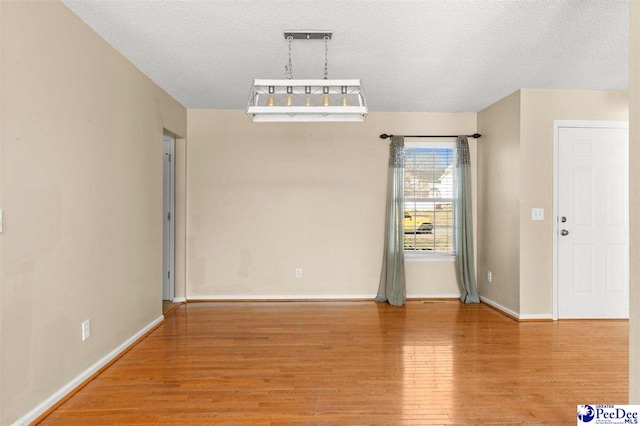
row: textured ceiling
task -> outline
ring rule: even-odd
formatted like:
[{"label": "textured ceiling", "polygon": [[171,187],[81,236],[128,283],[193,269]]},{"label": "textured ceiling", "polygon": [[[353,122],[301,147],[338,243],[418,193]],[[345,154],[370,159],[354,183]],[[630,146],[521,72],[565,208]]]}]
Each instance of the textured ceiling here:
[{"label": "textured ceiling", "polygon": [[[287,42],[282,34],[286,30],[332,30],[333,38],[329,43],[329,78],[358,78],[362,80],[371,111],[416,111],[471,112],[478,111],[520,88],[548,88],[626,90],[628,77],[628,0],[270,0],[149,1],[145,0],[112,1],[61,0],[68,7],[153,80],[188,108],[244,109],[252,80],[256,78],[284,78],[284,66],[287,61]],[[323,78],[324,42],[302,40],[293,42],[293,78]]]}]

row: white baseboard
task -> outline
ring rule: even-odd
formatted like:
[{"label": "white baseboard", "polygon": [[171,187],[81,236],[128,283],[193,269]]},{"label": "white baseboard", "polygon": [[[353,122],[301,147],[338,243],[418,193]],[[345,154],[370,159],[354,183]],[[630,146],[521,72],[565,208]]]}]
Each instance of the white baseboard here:
[{"label": "white baseboard", "polygon": [[355,300],[368,299],[373,300],[375,296],[371,294],[363,295],[296,295],[285,294],[281,295],[210,295],[188,296],[187,300],[191,301],[206,300],[216,301],[233,300],[289,300],[293,301],[300,300]]},{"label": "white baseboard", "polygon": [[186,301],[187,300],[186,297],[174,297],[172,301],[174,303],[181,303]]},{"label": "white baseboard", "polygon": [[[376,294],[356,295],[288,295],[214,295],[188,296],[187,300],[197,301],[200,300],[222,301],[227,300],[289,300],[293,301],[300,300],[334,300],[338,301],[343,300],[373,300]],[[460,294],[407,294],[407,299],[443,299],[460,298]]]},{"label": "white baseboard", "polygon": [[490,299],[486,298],[487,297],[480,296],[480,300],[485,303],[497,309],[514,318],[519,320],[521,318],[520,314],[495,302]]},{"label": "white baseboard", "polygon": [[164,320],[164,316],[160,316],[135,334],[72,380],[57,391],[22,417],[15,421],[11,426],[22,426],[27,425],[36,419],[86,380],[119,355],[146,333],[158,324]]},{"label": "white baseboard", "polygon": [[520,320],[545,321],[552,321],[553,319],[552,314],[520,314],[519,317]]},{"label": "white baseboard", "polygon": [[552,321],[553,319],[552,314],[520,314],[497,303],[485,297],[480,296],[480,300],[485,303],[510,316],[520,321]]}]

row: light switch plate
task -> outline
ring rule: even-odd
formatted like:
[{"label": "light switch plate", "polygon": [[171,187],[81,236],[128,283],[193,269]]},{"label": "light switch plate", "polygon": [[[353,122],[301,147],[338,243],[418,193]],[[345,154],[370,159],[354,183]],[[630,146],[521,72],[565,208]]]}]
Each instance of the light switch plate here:
[{"label": "light switch plate", "polygon": [[87,340],[91,335],[91,329],[90,320],[87,320],[82,323],[82,340],[83,342]]},{"label": "light switch plate", "polygon": [[532,220],[537,220],[539,221],[544,220],[544,209],[542,208],[532,208]]}]

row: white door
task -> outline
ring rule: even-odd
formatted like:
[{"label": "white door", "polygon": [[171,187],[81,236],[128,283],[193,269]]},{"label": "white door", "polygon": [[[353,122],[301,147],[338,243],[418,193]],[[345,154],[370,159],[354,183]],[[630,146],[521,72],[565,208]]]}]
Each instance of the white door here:
[{"label": "white door", "polygon": [[628,290],[628,128],[567,128],[559,127],[558,132],[558,257],[557,262],[558,318],[629,318]]},{"label": "white door", "polygon": [[172,136],[165,135],[163,139],[163,275],[162,296],[163,300],[168,300],[172,301],[174,297],[174,202],[174,163],[173,159],[175,148],[175,140]]}]

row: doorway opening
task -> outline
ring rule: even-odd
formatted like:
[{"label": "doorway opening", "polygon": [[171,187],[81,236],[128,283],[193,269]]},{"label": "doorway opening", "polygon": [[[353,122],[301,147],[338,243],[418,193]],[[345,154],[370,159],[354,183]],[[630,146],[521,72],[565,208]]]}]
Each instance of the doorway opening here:
[{"label": "doorway opening", "polygon": [[163,256],[162,289],[163,311],[164,313],[172,308],[175,295],[175,280],[174,276],[175,262],[175,167],[175,138],[165,134],[163,138]]}]

